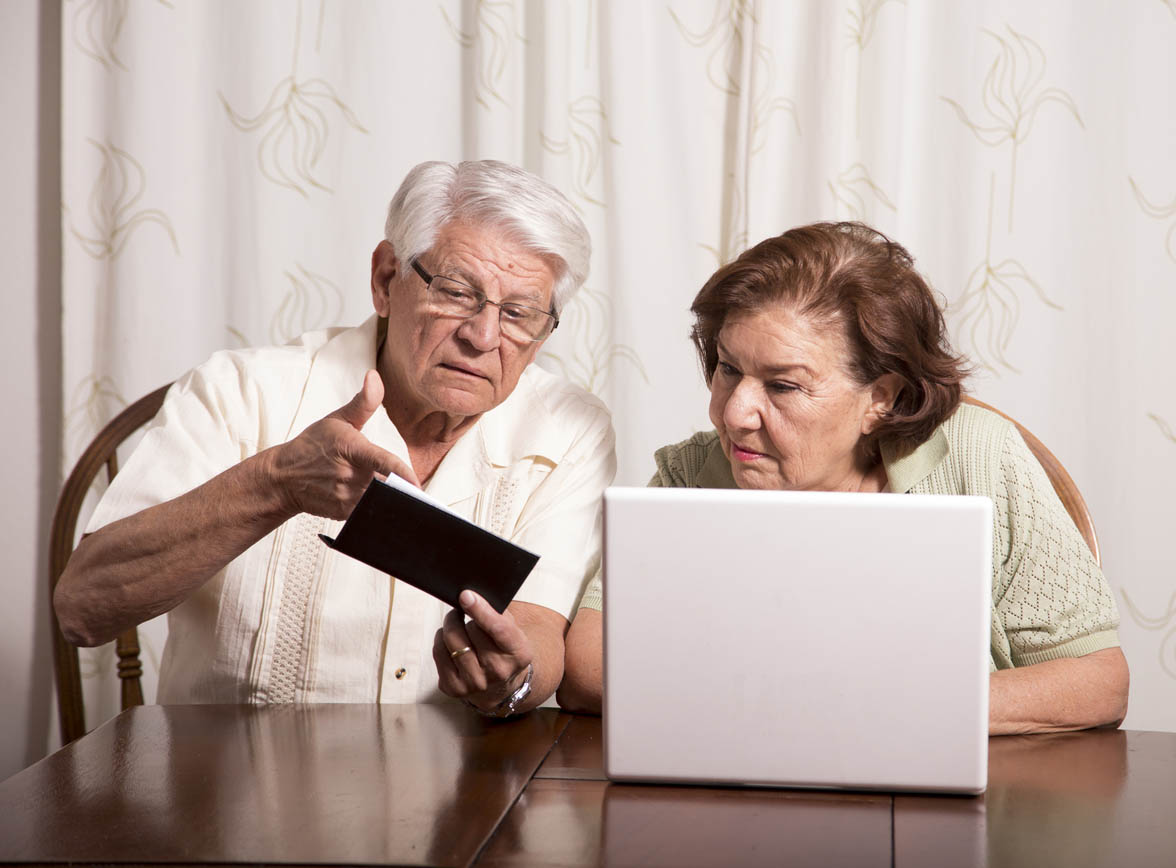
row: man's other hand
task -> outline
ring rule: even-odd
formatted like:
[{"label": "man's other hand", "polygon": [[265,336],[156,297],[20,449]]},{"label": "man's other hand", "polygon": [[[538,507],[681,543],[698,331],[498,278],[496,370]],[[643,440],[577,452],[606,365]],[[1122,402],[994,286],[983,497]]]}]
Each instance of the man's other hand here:
[{"label": "man's other hand", "polygon": [[271,472],[286,508],[291,515],[304,512],[339,520],[347,518],[374,476],[395,474],[418,486],[419,482],[411,466],[395,455],[371,443],[361,432],[362,427],[381,406],[384,393],[382,382],[376,370],[369,370],[359,391],[348,403],[311,425],[294,439],[271,450]]},{"label": "man's other hand", "polygon": [[509,610],[501,615],[481,597],[472,591],[464,590],[460,599],[464,611],[456,609],[449,611],[435,637],[433,652],[441,692],[452,697],[465,700],[485,711],[491,711],[519,687],[534,656],[530,640]]}]

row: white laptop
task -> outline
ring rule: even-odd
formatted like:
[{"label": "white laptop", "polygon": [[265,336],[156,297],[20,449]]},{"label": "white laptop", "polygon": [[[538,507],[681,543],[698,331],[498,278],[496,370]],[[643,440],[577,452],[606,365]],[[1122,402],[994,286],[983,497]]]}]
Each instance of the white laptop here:
[{"label": "white laptop", "polygon": [[613,487],[604,494],[604,751],[607,776],[624,781],[977,793],[986,788],[992,531],[992,504],[983,497]]}]

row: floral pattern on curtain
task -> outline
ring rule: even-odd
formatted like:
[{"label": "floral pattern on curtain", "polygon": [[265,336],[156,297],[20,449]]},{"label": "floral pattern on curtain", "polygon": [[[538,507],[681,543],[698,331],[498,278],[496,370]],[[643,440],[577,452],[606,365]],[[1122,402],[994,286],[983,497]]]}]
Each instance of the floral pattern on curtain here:
[{"label": "floral pattern on curtain", "polygon": [[[764,237],[819,218],[867,220],[906,245],[945,300],[954,339],[979,367],[971,390],[1035,431],[1068,466],[1093,511],[1133,673],[1130,726],[1176,730],[1176,559],[1171,552],[1168,490],[1176,473],[1176,370],[1169,353],[1176,301],[1176,14],[1170,0],[1075,4],[1066,0],[925,3],[899,0],[679,0],[443,0],[432,2],[65,0],[63,20],[64,474],[93,435],[118,409],[223,348],[286,341],[305,330],[358,322],[369,313],[369,255],[382,234],[383,209],[408,168],[425,159],[497,158],[520,164],[560,186],[577,206],[595,238],[592,276],[543,353],[541,363],[598,393],[614,411],[622,484],[644,484],[654,448],[708,427],[705,390],[688,339],[690,299],[715,267]],[[86,655],[91,721],[115,710],[112,651]],[[164,626],[145,628],[149,698]]]}]

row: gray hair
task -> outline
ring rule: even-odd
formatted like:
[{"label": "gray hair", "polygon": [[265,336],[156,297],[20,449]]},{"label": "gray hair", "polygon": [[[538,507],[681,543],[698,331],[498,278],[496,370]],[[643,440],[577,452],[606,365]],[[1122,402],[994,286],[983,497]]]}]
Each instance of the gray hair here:
[{"label": "gray hair", "polygon": [[390,203],[384,235],[404,265],[431,248],[443,226],[454,219],[499,228],[531,252],[558,260],[552,300],[557,316],[588,277],[591,246],[589,233],[568,199],[548,182],[515,166],[498,161],[486,160],[454,164],[438,161],[420,163],[409,172]]}]

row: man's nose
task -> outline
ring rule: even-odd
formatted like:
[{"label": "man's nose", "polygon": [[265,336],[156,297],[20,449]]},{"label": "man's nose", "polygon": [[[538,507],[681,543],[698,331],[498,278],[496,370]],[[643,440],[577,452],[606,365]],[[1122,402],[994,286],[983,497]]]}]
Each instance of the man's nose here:
[{"label": "man's nose", "polygon": [[486,352],[497,348],[501,341],[500,318],[500,309],[492,303],[487,302],[477,314],[464,320],[459,330],[459,334],[476,349],[482,352]]}]

